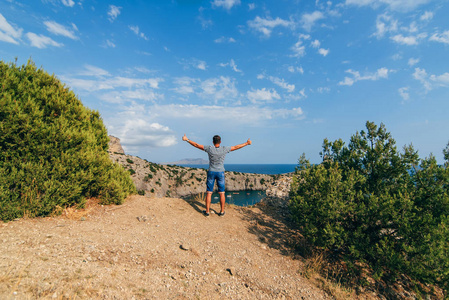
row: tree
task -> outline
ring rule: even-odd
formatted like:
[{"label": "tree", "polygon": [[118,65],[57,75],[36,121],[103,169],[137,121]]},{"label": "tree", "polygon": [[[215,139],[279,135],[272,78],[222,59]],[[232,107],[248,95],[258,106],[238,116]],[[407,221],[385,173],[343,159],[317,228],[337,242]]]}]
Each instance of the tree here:
[{"label": "tree", "polygon": [[107,154],[108,136],[99,113],[84,107],[79,99],[55,77],[36,67],[32,62],[19,67],[14,64],[7,64],[2,61],[0,65],[0,81],[1,85],[0,106],[0,189],[0,219],[5,221],[26,215],[31,217],[47,215],[61,208],[73,205],[83,205],[87,197],[100,197],[104,203],[121,203],[128,194],[136,192],[128,173],[120,166],[111,162]]},{"label": "tree", "polygon": [[[290,206],[296,223],[302,228],[305,237],[317,247],[338,252],[349,260],[358,260],[369,263],[379,277],[386,273],[393,275],[402,272],[426,282],[438,283],[446,286],[449,278],[449,257],[447,253],[449,246],[449,192],[449,174],[447,166],[438,166],[433,156],[421,161],[412,145],[405,147],[399,154],[394,140],[383,124],[377,126],[371,122],[366,122],[367,130],[353,135],[347,147],[341,139],[331,142],[324,140],[321,155],[324,161],[318,165],[311,165],[303,154],[299,161],[299,165],[292,183]],[[449,144],[444,153],[447,159]]]}]

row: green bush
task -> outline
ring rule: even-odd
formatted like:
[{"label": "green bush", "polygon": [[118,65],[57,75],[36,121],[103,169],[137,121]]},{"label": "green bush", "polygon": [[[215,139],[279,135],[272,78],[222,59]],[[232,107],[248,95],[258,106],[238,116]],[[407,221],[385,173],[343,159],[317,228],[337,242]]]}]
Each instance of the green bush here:
[{"label": "green bush", "polygon": [[111,162],[107,154],[108,142],[108,135],[98,112],[85,108],[77,97],[55,77],[36,67],[32,62],[20,67],[13,64],[7,64],[1,61],[0,68],[1,93],[0,98],[0,183],[0,219],[5,221],[26,215],[31,217],[48,215],[57,208],[84,204],[87,197],[100,197],[104,203],[121,203],[128,194],[135,192],[135,188],[127,172],[120,166]]},{"label": "green bush", "polygon": [[444,152],[447,163],[440,167],[433,156],[421,160],[412,146],[404,147],[403,153],[398,152],[394,140],[382,124],[378,127],[374,123],[366,122],[367,131],[362,131],[352,136],[347,148],[341,140],[330,142],[325,138],[321,155],[324,161],[318,165],[311,165],[304,155],[299,159],[299,165],[292,181],[290,207],[295,221],[301,228],[306,239],[315,246],[340,254],[349,261],[359,261],[368,263],[378,278],[404,273],[422,282],[438,284],[447,290],[449,279],[449,183],[449,143]]}]

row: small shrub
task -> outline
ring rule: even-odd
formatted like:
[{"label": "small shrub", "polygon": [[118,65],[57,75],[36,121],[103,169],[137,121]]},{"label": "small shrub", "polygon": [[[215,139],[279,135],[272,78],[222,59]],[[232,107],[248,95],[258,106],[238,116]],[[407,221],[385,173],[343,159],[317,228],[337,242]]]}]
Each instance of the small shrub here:
[{"label": "small shrub", "polygon": [[129,164],[133,164],[134,163],[133,160],[132,160],[128,158],[126,160]]},{"label": "small shrub", "polygon": [[144,196],[145,194],[145,190],[139,190],[137,191],[138,195],[140,195]]},{"label": "small shrub", "polygon": [[137,172],[133,169],[130,169],[128,170],[131,175],[133,175]]}]

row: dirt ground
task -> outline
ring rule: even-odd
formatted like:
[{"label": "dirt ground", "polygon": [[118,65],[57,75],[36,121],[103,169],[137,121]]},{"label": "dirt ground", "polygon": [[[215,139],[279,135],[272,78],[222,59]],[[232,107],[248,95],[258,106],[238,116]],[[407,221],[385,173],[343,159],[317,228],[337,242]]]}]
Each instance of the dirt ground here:
[{"label": "dirt ground", "polygon": [[[171,198],[151,198],[140,196],[131,196],[122,206],[104,206],[92,204],[82,211],[68,211],[57,217],[19,220],[7,223],[0,223],[0,299],[332,299],[301,274],[303,263],[300,259],[295,259],[287,245],[296,237],[296,233],[286,227],[280,216],[263,212],[261,208],[243,208],[227,205],[225,217],[213,213],[207,218],[200,213],[204,208],[202,201]],[[219,204],[212,204],[212,209],[218,212]]]}]

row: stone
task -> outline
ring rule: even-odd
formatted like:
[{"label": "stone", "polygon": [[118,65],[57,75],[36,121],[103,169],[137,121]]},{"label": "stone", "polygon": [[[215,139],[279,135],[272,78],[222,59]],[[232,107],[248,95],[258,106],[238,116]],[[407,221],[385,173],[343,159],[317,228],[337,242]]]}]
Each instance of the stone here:
[{"label": "stone", "polygon": [[180,244],[180,249],[187,251],[190,250],[190,246],[183,244],[181,246]]},{"label": "stone", "polygon": [[148,216],[144,215],[142,216],[138,216],[137,219],[139,222],[147,222],[149,220]]},{"label": "stone", "polygon": [[231,267],[229,268],[227,268],[226,271],[227,271],[231,274],[230,275],[234,276],[236,273],[235,268]]}]

